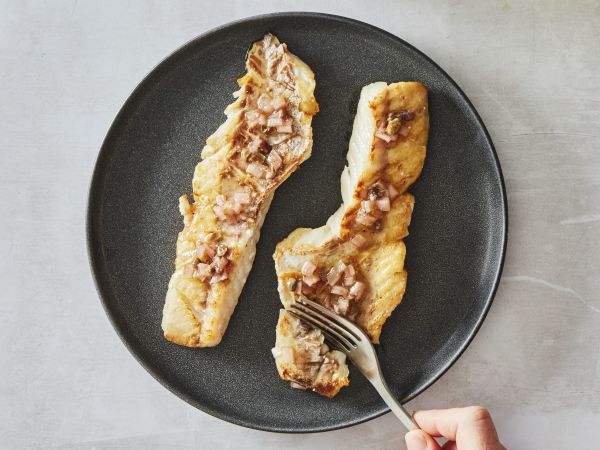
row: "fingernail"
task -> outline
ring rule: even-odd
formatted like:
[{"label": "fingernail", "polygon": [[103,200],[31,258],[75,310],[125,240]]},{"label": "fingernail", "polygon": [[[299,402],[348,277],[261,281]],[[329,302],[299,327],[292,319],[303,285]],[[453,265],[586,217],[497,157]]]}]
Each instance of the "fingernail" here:
[{"label": "fingernail", "polygon": [[408,450],[427,450],[428,446],[425,438],[421,432],[417,430],[413,430],[415,431],[411,431],[405,435],[405,439],[407,446]]}]

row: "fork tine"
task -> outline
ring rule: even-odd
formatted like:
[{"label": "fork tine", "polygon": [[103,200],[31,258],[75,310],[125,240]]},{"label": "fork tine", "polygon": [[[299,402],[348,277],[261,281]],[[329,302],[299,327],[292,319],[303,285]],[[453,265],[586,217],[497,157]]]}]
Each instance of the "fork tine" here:
[{"label": "fork tine", "polygon": [[309,310],[318,315],[325,321],[341,333],[345,335],[348,339],[355,340],[360,342],[361,340],[362,331],[359,333],[352,331],[351,327],[346,327],[341,321],[342,317],[334,313],[317,303],[304,298],[295,304],[301,305],[305,309]]},{"label": "fork tine", "polygon": [[318,303],[310,300],[302,295],[300,302],[316,310],[329,319],[335,322],[337,326],[338,326],[351,335],[359,341],[365,336],[365,332],[349,320],[336,314],[324,307]]},{"label": "fork tine", "polygon": [[290,306],[290,311],[293,311],[296,315],[301,317],[304,321],[308,322],[322,331],[325,331],[339,342],[349,349],[355,348],[357,346],[351,340],[331,327],[317,314],[309,310],[304,310],[303,308],[299,308],[297,303],[295,303]]},{"label": "fork tine", "polygon": [[303,303],[295,302],[293,304],[294,308],[301,311],[306,314],[317,319],[330,329],[335,332],[339,335],[343,337],[351,343],[354,344],[355,337],[350,333],[342,327],[341,327],[334,321],[319,312],[312,309]]},{"label": "fork tine", "polygon": [[316,327],[336,341],[335,344],[339,343],[341,347],[347,351],[354,349],[356,345],[334,329],[333,329],[318,316],[310,312],[310,310],[306,312],[299,308],[297,304],[292,304],[289,311],[293,312],[303,320]]},{"label": "fork tine", "polygon": [[345,353],[348,353],[353,350],[353,348],[349,348],[336,339],[333,335],[329,333],[325,330],[319,328],[326,338],[326,339],[329,343],[333,345],[334,349],[340,350],[341,351]]},{"label": "fork tine", "polygon": [[290,309],[288,313],[300,320],[304,322],[321,331],[329,341],[341,350],[346,352],[352,350],[342,342],[333,334],[328,331],[322,327],[322,324],[318,322],[298,311]]},{"label": "fork tine", "polygon": [[352,348],[349,348],[345,345],[335,336],[327,331],[328,330],[323,329],[321,325],[315,321],[311,319],[301,315],[297,312],[290,309],[286,311],[294,317],[304,322],[321,331],[326,338],[331,343],[336,347],[344,352],[348,352],[352,350]]}]

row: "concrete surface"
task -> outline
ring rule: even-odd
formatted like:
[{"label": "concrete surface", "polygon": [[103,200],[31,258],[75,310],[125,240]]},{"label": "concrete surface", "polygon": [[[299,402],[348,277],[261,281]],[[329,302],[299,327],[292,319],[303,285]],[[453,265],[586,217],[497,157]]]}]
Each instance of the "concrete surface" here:
[{"label": "concrete surface", "polygon": [[346,430],[314,435],[279,435],[244,429],[203,414],[166,391],[131,357],[110,326],[97,297],[88,267],[84,236],[84,214],[89,180],[100,143],[117,111],[139,80],[162,58],[193,37],[224,22],[260,13],[290,10],[315,10],[350,16],[384,28],[414,44],[445,68],[473,100],[495,141],[506,179],[510,211],[510,239],[503,280],[492,310],[477,338],[459,362],[433,387],[408,405],[410,409],[483,403],[492,410],[504,443],[511,449],[598,449],[594,433],[600,424],[600,192],[600,3],[593,1],[462,1],[390,2],[328,1],[134,2],[28,2],[0,1],[0,309],[0,448],[291,448],[404,449],[401,427],[391,415]]}]

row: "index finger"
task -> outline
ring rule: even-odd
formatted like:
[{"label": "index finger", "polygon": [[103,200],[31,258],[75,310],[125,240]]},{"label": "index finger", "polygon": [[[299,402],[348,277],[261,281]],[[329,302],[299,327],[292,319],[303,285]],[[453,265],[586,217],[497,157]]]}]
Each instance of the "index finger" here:
[{"label": "index finger", "polygon": [[497,435],[489,413],[485,408],[474,406],[476,407],[456,408],[441,410],[436,410],[420,411],[414,414],[414,419],[422,430],[433,436],[440,437],[444,437],[456,442],[460,430],[466,431],[470,434],[475,433],[485,440],[492,439],[497,441]]},{"label": "index finger", "polygon": [[436,437],[444,437],[454,441],[456,438],[458,422],[464,413],[462,412],[462,408],[450,408],[452,409],[438,410],[433,410],[417,411],[413,416],[415,421],[421,429],[430,435]]}]

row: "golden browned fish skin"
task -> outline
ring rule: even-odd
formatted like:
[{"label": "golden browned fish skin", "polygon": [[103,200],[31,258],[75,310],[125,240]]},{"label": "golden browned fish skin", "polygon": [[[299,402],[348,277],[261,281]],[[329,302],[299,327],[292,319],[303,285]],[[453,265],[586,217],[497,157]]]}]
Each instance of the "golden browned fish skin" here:
[{"label": "golden browned fish skin", "polygon": [[[405,191],[420,175],[424,163],[429,125],[426,88],[418,82],[401,82],[392,84],[376,83],[363,88],[348,152],[348,162],[341,179],[343,204],[322,228],[314,229],[297,229],[277,245],[274,255],[281,299],[285,307],[302,295],[312,299],[357,323],[377,344],[384,323],[402,299],[406,288],[407,276],[404,266],[406,250],[403,240],[407,235],[415,198]],[[330,397],[348,384],[346,360],[330,350],[319,357],[311,356],[320,369],[308,369],[299,363],[310,348],[304,339],[283,339],[282,335],[298,334],[288,312],[281,310],[274,353],[279,374],[284,379]],[[331,374],[330,379],[335,381],[324,390],[320,389],[314,374],[327,365]],[[310,332],[311,341],[316,342],[323,337],[318,329]]]},{"label": "golden browned fish skin", "polygon": [[253,45],[247,56],[247,72],[238,82],[240,89],[233,96],[237,98],[225,111],[227,119],[207,140],[201,154],[202,160],[196,167],[193,178],[193,202],[183,195],[180,199],[180,210],[184,219],[184,227],[178,237],[174,272],[169,283],[163,313],[162,326],[166,340],[189,347],[205,347],[217,345],[223,336],[253,262],[262,224],[276,188],[310,156],[312,145],[312,117],[319,109],[314,97],[315,79],[310,68],[290,52],[275,36],[269,34]]}]

